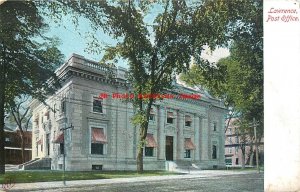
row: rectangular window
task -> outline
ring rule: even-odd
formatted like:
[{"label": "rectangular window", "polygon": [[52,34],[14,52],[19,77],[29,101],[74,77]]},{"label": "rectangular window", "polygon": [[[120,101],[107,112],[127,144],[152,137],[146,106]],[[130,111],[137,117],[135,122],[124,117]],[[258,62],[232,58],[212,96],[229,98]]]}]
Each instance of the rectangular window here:
[{"label": "rectangular window", "polygon": [[239,149],[236,145],[235,150],[235,154],[239,153],[238,152],[238,148]]},{"label": "rectangular window", "polygon": [[102,170],[103,169],[103,165],[92,165],[92,170]]},{"label": "rectangular window", "polygon": [[45,116],[46,116],[46,120],[49,120],[50,111],[46,111]]},{"label": "rectangular window", "polygon": [[93,100],[93,112],[103,113],[102,104],[102,99],[98,98],[95,97]]},{"label": "rectangular window", "polygon": [[9,142],[10,140],[9,136],[8,138],[7,136],[5,139],[5,142]]},{"label": "rectangular window", "polygon": [[174,120],[173,112],[167,112],[167,123],[172,124],[173,124],[173,118]]},{"label": "rectangular window", "polygon": [[103,155],[103,144],[99,143],[91,143],[91,154],[96,154]]},{"label": "rectangular window", "polygon": [[191,127],[192,120],[190,116],[188,115],[186,115],[185,118],[185,126]]},{"label": "rectangular window", "polygon": [[149,120],[154,121],[155,121],[155,114],[153,108],[151,108],[150,111]]},{"label": "rectangular window", "polygon": [[191,150],[190,149],[186,149],[185,152],[185,158],[191,158]]},{"label": "rectangular window", "polygon": [[213,145],[212,150],[212,159],[217,159],[217,146],[215,145]]},{"label": "rectangular window", "polygon": [[108,143],[106,137],[104,133],[104,129],[103,128],[99,128],[93,127],[91,129],[91,154],[95,154],[102,155],[104,154],[104,144]]},{"label": "rectangular window", "polygon": [[154,147],[145,147],[145,156],[150,157],[152,157],[154,153]]},{"label": "rectangular window", "polygon": [[215,121],[213,124],[213,131],[217,131],[217,123]]},{"label": "rectangular window", "polygon": [[61,103],[61,112],[64,113],[66,112],[66,102],[64,99]]},{"label": "rectangular window", "polygon": [[155,121],[155,117],[154,114],[150,114],[149,119],[149,120],[154,121]]},{"label": "rectangular window", "polygon": [[64,143],[60,143],[60,154],[64,154]]}]

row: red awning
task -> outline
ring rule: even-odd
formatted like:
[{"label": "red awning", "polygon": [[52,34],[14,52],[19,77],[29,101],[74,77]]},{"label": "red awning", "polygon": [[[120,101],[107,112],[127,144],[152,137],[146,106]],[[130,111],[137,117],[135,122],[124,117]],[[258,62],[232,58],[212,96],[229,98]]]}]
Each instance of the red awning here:
[{"label": "red awning", "polygon": [[49,111],[46,111],[44,115],[45,116],[49,116]]},{"label": "red awning", "polygon": [[185,144],[184,145],[185,149],[190,150],[194,150],[196,148],[194,144],[193,143],[190,138],[186,138],[185,140]]},{"label": "red awning", "polygon": [[64,133],[60,133],[54,140],[53,143],[64,143]]},{"label": "red awning", "polygon": [[191,122],[192,120],[190,116],[188,115],[185,116],[185,121],[187,122]]},{"label": "red awning", "polygon": [[146,147],[157,147],[157,144],[153,136],[153,134],[149,134],[149,132],[146,137]]},{"label": "red awning", "polygon": [[167,118],[174,118],[173,113],[174,112],[167,112]]},{"label": "red awning", "polygon": [[107,143],[107,140],[104,134],[103,128],[92,128],[92,132],[91,137],[92,143],[100,143],[104,144]]}]

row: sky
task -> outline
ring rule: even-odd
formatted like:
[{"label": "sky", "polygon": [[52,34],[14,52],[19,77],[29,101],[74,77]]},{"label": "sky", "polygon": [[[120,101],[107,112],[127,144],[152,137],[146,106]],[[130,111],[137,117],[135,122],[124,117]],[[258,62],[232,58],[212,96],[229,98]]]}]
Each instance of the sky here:
[{"label": "sky", "polygon": [[[76,29],[71,20],[71,16],[63,17],[62,22],[60,25],[56,23],[50,18],[45,18],[45,20],[49,25],[50,29],[46,34],[50,37],[55,36],[59,38],[61,43],[58,48],[59,48],[61,52],[65,55],[65,61],[70,57],[72,53],[75,53],[83,56],[88,59],[96,61],[100,61],[103,55],[104,51],[99,54],[92,53],[87,51],[89,40],[87,37],[87,33],[92,32],[89,21],[83,18],[80,18],[78,27]],[[207,46],[206,49],[202,54],[202,57],[212,62],[216,62],[221,58],[229,56],[229,50],[225,48],[219,48],[212,52],[210,50]],[[114,45],[117,41],[100,31],[96,33],[96,37],[102,40],[103,46],[108,45]],[[149,25],[153,24],[154,19],[157,13],[159,13],[161,9],[160,7],[154,7],[150,14],[146,16],[144,21]],[[115,65],[123,67],[128,68],[126,62],[121,60]],[[150,41],[154,41],[154,37],[150,37]]]}]

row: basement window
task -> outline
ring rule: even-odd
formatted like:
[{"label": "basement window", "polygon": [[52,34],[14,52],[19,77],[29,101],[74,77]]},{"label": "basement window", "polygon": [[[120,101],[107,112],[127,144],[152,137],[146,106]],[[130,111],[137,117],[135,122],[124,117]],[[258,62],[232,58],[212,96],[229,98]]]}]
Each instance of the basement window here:
[{"label": "basement window", "polygon": [[92,170],[102,170],[103,169],[103,165],[92,165]]}]

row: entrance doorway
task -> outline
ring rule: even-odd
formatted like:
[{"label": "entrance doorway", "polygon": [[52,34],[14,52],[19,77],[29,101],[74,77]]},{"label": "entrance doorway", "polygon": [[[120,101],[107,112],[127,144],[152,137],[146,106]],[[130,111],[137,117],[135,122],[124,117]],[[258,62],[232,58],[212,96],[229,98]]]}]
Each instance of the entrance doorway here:
[{"label": "entrance doorway", "polygon": [[173,136],[166,136],[166,151],[165,149],[166,156],[166,160],[169,161],[173,161]]}]

